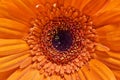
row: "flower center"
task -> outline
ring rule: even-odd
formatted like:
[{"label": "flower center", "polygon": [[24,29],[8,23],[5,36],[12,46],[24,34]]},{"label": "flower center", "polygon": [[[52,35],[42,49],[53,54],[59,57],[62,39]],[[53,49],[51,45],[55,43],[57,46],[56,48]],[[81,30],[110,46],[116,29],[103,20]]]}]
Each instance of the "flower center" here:
[{"label": "flower center", "polygon": [[52,44],[54,47],[55,48],[60,51],[67,51],[71,46],[73,41],[72,40],[72,36],[70,32],[71,31],[65,30],[58,30],[58,31],[54,36],[52,39]]},{"label": "flower center", "polygon": [[[28,44],[30,46],[31,54],[32,58],[33,56],[33,63],[34,63],[38,66],[35,66],[39,69],[40,69],[44,70],[42,71],[49,75],[54,74],[52,73],[63,75],[64,73],[68,74],[73,73],[76,71],[89,61],[92,57],[92,53],[94,53],[95,47],[95,43],[96,33],[94,28],[93,30],[93,26],[94,26],[90,17],[84,14],[78,10],[72,7],[68,7],[66,8],[63,6],[59,7],[55,6],[52,6],[49,3],[45,5],[47,6],[51,6],[51,7],[47,7],[48,10],[44,11],[41,11],[38,15],[38,17],[34,20],[33,20],[31,29],[30,30],[29,34],[26,40]],[[53,70],[55,68],[58,70]]]}]

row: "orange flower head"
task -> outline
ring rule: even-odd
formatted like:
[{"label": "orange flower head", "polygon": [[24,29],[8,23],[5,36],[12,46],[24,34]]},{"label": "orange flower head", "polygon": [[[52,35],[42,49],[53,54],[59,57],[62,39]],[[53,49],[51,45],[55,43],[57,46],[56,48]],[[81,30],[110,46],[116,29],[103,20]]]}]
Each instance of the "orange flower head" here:
[{"label": "orange flower head", "polygon": [[120,75],[120,53],[119,55],[120,49],[120,30],[119,26],[120,18],[120,11],[119,7],[120,1],[118,0],[60,0],[5,0],[0,0],[0,65],[0,80],[57,80],[114,80],[119,80],[120,78],[119,73]]}]

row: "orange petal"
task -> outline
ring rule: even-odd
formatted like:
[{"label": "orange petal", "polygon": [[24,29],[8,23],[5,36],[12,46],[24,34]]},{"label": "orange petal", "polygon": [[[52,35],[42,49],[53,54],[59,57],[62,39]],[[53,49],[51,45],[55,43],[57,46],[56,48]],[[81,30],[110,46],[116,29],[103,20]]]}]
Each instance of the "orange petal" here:
[{"label": "orange petal", "polygon": [[23,38],[24,34],[25,33],[21,34],[23,33],[17,31],[4,28],[0,27],[0,38],[6,38],[4,39],[9,38],[15,38],[13,39],[18,38]]},{"label": "orange petal", "polygon": [[118,0],[111,0],[110,3],[100,12],[103,12],[111,10],[120,10],[120,1]]},{"label": "orange petal", "polygon": [[107,51],[111,50],[109,48],[99,43],[97,44],[96,45],[96,50],[103,51],[107,52]]},{"label": "orange petal", "polygon": [[29,29],[28,30],[28,26],[25,25],[16,21],[4,18],[0,18],[0,38],[23,38],[23,35],[24,37],[27,33]]},{"label": "orange petal", "polygon": [[[37,77],[35,76],[39,74],[39,71],[36,69],[31,69],[25,73],[19,80],[28,80],[26,79],[32,80],[36,80],[33,78]],[[42,80],[40,79],[35,79],[38,80]]]},{"label": "orange petal", "polygon": [[26,35],[29,29],[27,28],[29,27],[21,23],[11,20],[10,19],[0,18],[0,38],[21,38]]},{"label": "orange petal", "polygon": [[13,69],[13,70],[6,71],[4,72],[0,72],[0,80],[7,80],[7,78],[17,69]]},{"label": "orange petal", "polygon": [[33,80],[43,80],[44,78],[45,77],[41,74],[39,74],[41,73],[37,71]]},{"label": "orange petal", "polygon": [[[58,0],[60,1],[56,0],[30,0],[28,1],[24,0],[20,0],[27,5],[27,7],[28,5],[31,10],[32,8],[32,11],[38,14],[41,13],[38,11],[42,11],[42,12],[49,9],[51,6],[55,6],[54,5],[59,7],[59,6],[63,5],[64,0]],[[40,6],[40,10],[39,8]],[[45,7],[46,7],[46,8],[45,9]]]},{"label": "orange petal", "polygon": [[0,57],[0,64],[2,64],[15,59],[20,57],[26,54],[30,54],[30,52],[29,51],[25,51],[20,53],[19,53],[7,56],[3,57]]},{"label": "orange petal", "polygon": [[120,60],[120,53],[118,52],[114,52],[110,51],[106,53],[112,58]]},{"label": "orange petal", "polygon": [[73,80],[79,80],[80,79],[78,75],[77,77],[77,72],[76,72],[72,74],[71,73],[72,79]]},{"label": "orange petal", "polygon": [[98,51],[96,50],[93,55],[96,59],[96,55],[99,56],[108,58],[110,56],[106,53],[108,52]]},{"label": "orange petal", "polygon": [[83,8],[90,0],[68,0],[66,1],[66,0],[65,1],[67,2],[65,4],[69,1],[69,5],[71,5],[71,6],[76,8],[80,10],[81,12]]},{"label": "orange petal", "polygon": [[[0,67],[0,72],[2,72],[10,70],[18,67],[19,65],[20,67],[20,63],[25,59],[30,56],[30,54],[27,54],[23,55],[19,57],[14,59],[1,64]],[[4,57],[3,56],[3,58],[4,58]],[[8,58],[8,57],[7,56],[7,58]],[[1,59],[2,59],[2,58],[1,57]],[[4,62],[4,59],[3,60]],[[1,61],[2,63],[2,60]]]},{"label": "orange petal", "polygon": [[119,52],[120,50],[120,29],[119,25],[108,25],[97,29],[98,39],[99,37],[99,43],[103,44],[104,45],[110,49],[111,51],[115,51]]},{"label": "orange petal", "polygon": [[[93,56],[97,59],[98,59],[108,66],[109,68],[117,70],[120,70],[120,54],[115,52],[96,52],[97,53]],[[107,53],[108,55],[109,56],[105,56],[99,54],[106,54]]]},{"label": "orange petal", "polygon": [[109,25],[110,24],[119,23],[120,21],[120,11],[106,11],[108,12],[104,12],[100,14],[93,17],[93,21],[95,25],[96,29],[97,28],[100,26]]},{"label": "orange petal", "polygon": [[[53,6],[55,7],[55,6],[59,7],[64,5],[65,0],[41,0],[40,2],[44,4],[49,3]],[[46,4],[46,6],[47,6],[47,5]]]},{"label": "orange petal", "polygon": [[0,47],[5,46],[15,45],[20,44],[25,44],[27,43],[23,40],[19,39],[0,39]]},{"label": "orange petal", "polygon": [[28,32],[27,31],[29,28],[30,27],[26,25],[13,20],[5,18],[0,18],[0,27],[14,30],[18,31],[22,31],[22,33],[24,32]]},{"label": "orange petal", "polygon": [[[31,13],[27,11],[25,7],[25,9],[21,9],[22,6],[26,6],[25,5],[21,5],[21,7],[20,7],[13,3],[13,1],[18,1],[16,0],[6,0],[8,1],[3,0],[2,2],[1,0],[0,7],[0,17],[5,18],[11,19],[25,24],[29,25],[28,20],[29,22],[32,17],[33,19],[33,14],[29,14]],[[17,0],[20,1],[22,0]],[[21,4],[20,2],[19,5]],[[31,9],[31,11],[32,11],[32,10]],[[19,13],[19,14],[18,15],[18,13]]]},{"label": "orange petal", "polygon": [[37,13],[36,5],[43,4],[41,3],[45,2],[45,0],[21,0],[27,7],[28,5],[30,9],[35,13]]},{"label": "orange petal", "polygon": [[11,0],[19,9],[25,13],[27,13],[27,15],[30,15],[34,17],[36,16],[33,10],[28,6],[21,0]]},{"label": "orange petal", "polygon": [[92,0],[83,8],[83,12],[86,14],[91,15],[95,15],[97,13],[106,6],[106,4],[111,0]]},{"label": "orange petal", "polygon": [[78,74],[80,78],[80,80],[87,80],[81,69],[78,71]]},{"label": "orange petal", "polygon": [[55,74],[51,76],[49,76],[46,78],[44,79],[47,80],[56,80],[54,79],[58,80],[62,80],[60,76]]},{"label": "orange petal", "polygon": [[24,69],[18,69],[12,74],[10,76],[7,80],[18,80],[24,75],[31,69],[31,65],[26,68]]},{"label": "orange petal", "polygon": [[72,76],[69,74],[64,74],[65,80],[72,80]]},{"label": "orange petal", "polygon": [[[108,57],[110,56],[106,53],[111,50],[107,47],[99,43],[98,43],[95,48],[96,48],[95,52],[93,52],[99,56]],[[94,54],[93,53],[93,55],[94,55]]]},{"label": "orange petal", "polygon": [[97,80],[116,80],[114,75],[111,70],[102,63],[99,61],[94,59],[90,61],[89,64],[83,67],[81,68],[83,69],[81,69],[86,79],[87,80],[94,80],[92,79]]},{"label": "orange petal", "polygon": [[0,56],[4,56],[14,54],[20,53],[26,51],[30,50],[29,49],[29,46],[27,45],[25,41],[17,39],[0,39]]},{"label": "orange petal", "polygon": [[21,0],[22,2],[28,6],[29,6],[30,10],[33,6],[34,8],[38,3],[42,3],[46,1],[47,0],[31,0],[27,1],[25,0]]},{"label": "orange petal", "polygon": [[32,57],[27,57],[26,59],[21,62],[20,67],[20,68],[24,68],[31,64],[32,62]]},{"label": "orange petal", "polygon": [[64,6],[67,7],[71,5],[72,1],[68,0],[64,0]]},{"label": "orange petal", "polygon": [[[94,75],[95,77],[94,78],[95,80],[97,76],[96,74],[95,76],[93,72],[89,70],[87,66],[83,66],[85,67],[81,67],[83,68],[81,69],[83,74],[84,74],[85,80],[92,80],[93,76]],[[99,79],[99,78],[98,77],[98,79]]]},{"label": "orange petal", "polygon": [[7,80],[15,80],[19,79],[20,75],[26,72],[26,71],[19,69],[17,70],[12,74],[10,76]]},{"label": "orange petal", "polygon": [[120,70],[118,71],[119,70],[115,70],[113,71],[117,79],[118,80],[120,80]]}]

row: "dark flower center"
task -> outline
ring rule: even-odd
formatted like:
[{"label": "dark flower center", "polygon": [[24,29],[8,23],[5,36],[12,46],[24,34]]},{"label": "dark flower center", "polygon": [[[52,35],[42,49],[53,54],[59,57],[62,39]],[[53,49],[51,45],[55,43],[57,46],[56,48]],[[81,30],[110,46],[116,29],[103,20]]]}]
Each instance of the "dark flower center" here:
[{"label": "dark flower center", "polygon": [[52,39],[52,44],[54,47],[55,48],[60,51],[67,51],[71,46],[73,41],[72,40],[72,36],[69,30],[59,30],[54,36]]}]

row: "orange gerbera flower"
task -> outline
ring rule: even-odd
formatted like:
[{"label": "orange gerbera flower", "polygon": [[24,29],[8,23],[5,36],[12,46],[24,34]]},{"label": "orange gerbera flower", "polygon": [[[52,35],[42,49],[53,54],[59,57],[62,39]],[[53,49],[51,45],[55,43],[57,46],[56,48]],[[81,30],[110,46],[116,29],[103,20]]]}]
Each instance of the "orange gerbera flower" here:
[{"label": "orange gerbera flower", "polygon": [[0,0],[0,80],[120,80],[120,26],[120,5],[119,7],[120,1],[118,0]]}]

